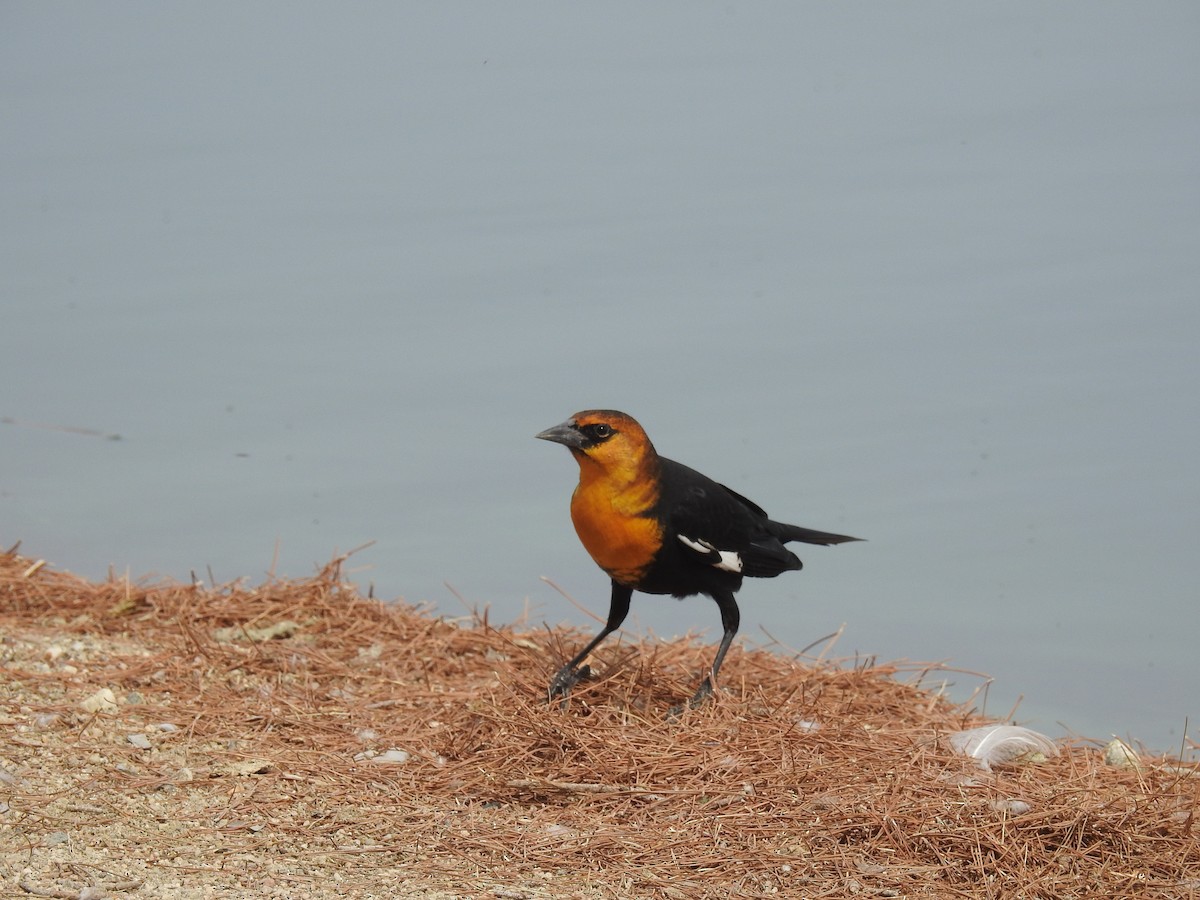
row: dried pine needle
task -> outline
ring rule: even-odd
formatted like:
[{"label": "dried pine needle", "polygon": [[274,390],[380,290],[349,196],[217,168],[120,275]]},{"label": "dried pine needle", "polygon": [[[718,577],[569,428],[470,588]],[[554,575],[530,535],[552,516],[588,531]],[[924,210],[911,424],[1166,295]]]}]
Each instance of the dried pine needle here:
[{"label": "dried pine needle", "polygon": [[[304,896],[741,897],[810,896],[999,897],[1182,897],[1200,895],[1200,781],[1191,765],[1142,755],[1136,768],[1105,765],[1099,743],[1075,740],[1041,763],[984,772],[949,747],[945,736],[988,722],[923,686],[937,667],[802,659],[740,647],[729,653],[716,702],[671,719],[666,712],[688,697],[712,650],[690,638],[667,642],[627,639],[596,654],[594,679],[581,683],[565,705],[545,703],[546,684],[580,633],[452,623],[419,608],[368,600],[343,579],[343,556],[309,580],[214,586],[110,580],[94,584],[9,552],[0,556],[0,648],[7,675],[0,687],[0,836],[0,876],[48,890],[79,891],[139,883],[161,892],[199,883],[234,892],[267,883]],[[117,699],[115,711],[86,712],[80,704],[105,688]]]}]

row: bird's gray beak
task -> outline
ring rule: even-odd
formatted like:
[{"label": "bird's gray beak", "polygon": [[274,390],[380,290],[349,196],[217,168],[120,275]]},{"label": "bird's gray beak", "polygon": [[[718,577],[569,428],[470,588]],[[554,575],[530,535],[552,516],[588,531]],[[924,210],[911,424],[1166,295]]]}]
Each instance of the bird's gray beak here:
[{"label": "bird's gray beak", "polygon": [[581,449],[586,442],[586,438],[578,428],[574,419],[569,420],[538,433],[534,438],[560,443],[570,448]]}]

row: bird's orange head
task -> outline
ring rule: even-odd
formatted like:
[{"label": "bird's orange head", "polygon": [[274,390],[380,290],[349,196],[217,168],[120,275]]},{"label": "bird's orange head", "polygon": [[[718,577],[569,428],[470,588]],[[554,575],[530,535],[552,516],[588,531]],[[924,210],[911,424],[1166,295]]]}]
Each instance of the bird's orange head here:
[{"label": "bird's orange head", "polygon": [[535,437],[563,444],[569,448],[579,465],[580,477],[571,499],[571,517],[581,541],[592,557],[615,581],[628,586],[638,585],[662,545],[662,524],[650,514],[660,497],[660,462],[652,444],[639,424],[627,414],[611,410],[589,410],[580,412],[561,424],[540,433]]},{"label": "bird's orange head", "polygon": [[645,432],[636,420],[624,413],[613,410],[588,410],[577,413],[565,422],[537,434],[537,438],[560,443],[568,447],[581,467],[581,475],[604,478],[616,482],[631,482],[645,476],[648,470],[656,467],[657,453]]}]

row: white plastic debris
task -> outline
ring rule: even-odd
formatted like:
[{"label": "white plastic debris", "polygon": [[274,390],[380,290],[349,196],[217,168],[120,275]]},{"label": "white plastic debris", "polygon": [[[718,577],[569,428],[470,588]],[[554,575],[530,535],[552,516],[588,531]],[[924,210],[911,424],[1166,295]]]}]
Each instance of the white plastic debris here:
[{"label": "white plastic debris", "polygon": [[411,757],[410,752],[397,748],[392,748],[384,751],[367,750],[354,755],[355,761],[367,761],[378,764],[403,764],[408,762]]},{"label": "white plastic debris", "polygon": [[1025,727],[1008,725],[988,725],[951,734],[948,739],[952,747],[958,752],[975,759],[982,769],[990,771],[992,766],[1018,762],[1035,762],[1058,755],[1058,748],[1049,737]]},{"label": "white plastic debris", "polygon": [[1012,815],[1022,815],[1030,811],[1032,808],[1031,804],[1026,801],[1015,799],[1005,799],[1001,800],[993,800],[989,804],[994,811]]},{"label": "white plastic debris", "polygon": [[410,758],[409,752],[396,748],[391,748],[377,755],[372,761],[379,764],[402,764],[408,762]]}]

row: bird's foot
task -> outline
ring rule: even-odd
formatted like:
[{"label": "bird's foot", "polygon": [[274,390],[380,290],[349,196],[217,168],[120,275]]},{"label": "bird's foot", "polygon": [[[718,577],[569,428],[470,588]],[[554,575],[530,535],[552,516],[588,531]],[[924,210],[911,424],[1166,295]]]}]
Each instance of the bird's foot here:
[{"label": "bird's foot", "polygon": [[714,688],[710,677],[706,677],[687,704],[680,704],[673,707],[668,711],[668,719],[675,719],[679,717],[687,710],[697,708],[704,704],[713,693]]},{"label": "bird's foot", "polygon": [[714,690],[711,677],[706,677],[700,685],[689,702],[690,708],[696,708],[703,704],[712,695]]},{"label": "bird's foot", "polygon": [[552,680],[548,690],[548,698],[552,700],[560,697],[565,698],[575,684],[579,681],[590,676],[591,670],[589,664],[574,668],[568,664],[560,669]]}]

